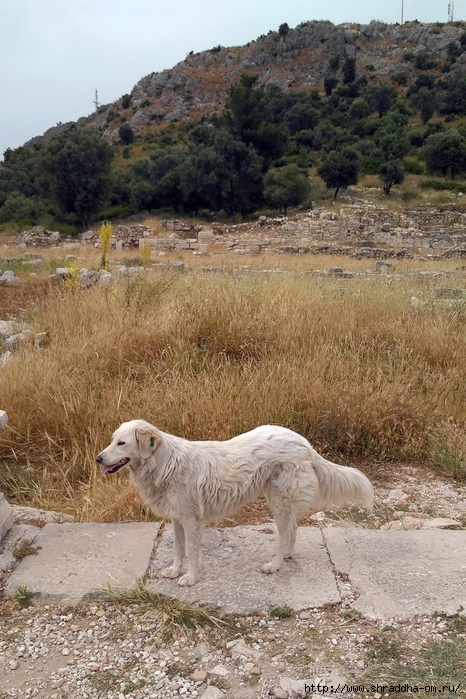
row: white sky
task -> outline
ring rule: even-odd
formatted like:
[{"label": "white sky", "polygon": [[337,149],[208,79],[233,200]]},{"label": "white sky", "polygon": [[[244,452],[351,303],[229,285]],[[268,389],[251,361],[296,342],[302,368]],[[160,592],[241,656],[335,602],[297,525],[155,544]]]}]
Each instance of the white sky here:
[{"label": "white sky", "polygon": [[[372,18],[393,23],[401,20],[401,1],[392,4],[381,0],[336,0],[332,3],[300,0],[179,0],[172,2],[160,0],[2,0],[0,7],[0,158],[7,147],[15,148],[59,122],[75,120],[92,112],[96,88],[101,104],[110,103],[131,90],[138,80],[150,73],[173,67],[191,51],[198,52],[220,44],[224,46],[242,45],[286,22],[292,27],[306,20],[325,19],[337,24],[344,22],[368,23]],[[447,22],[449,0],[404,0],[404,21],[417,19],[422,22]],[[466,0],[455,0],[454,19],[465,19]]]}]

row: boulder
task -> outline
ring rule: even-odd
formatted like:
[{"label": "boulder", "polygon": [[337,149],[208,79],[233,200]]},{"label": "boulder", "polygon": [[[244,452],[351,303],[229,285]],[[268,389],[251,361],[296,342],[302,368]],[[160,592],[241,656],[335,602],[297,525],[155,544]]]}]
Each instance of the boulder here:
[{"label": "boulder", "polygon": [[21,281],[15,274],[12,270],[6,270],[0,277],[0,282],[9,283],[16,283]]}]

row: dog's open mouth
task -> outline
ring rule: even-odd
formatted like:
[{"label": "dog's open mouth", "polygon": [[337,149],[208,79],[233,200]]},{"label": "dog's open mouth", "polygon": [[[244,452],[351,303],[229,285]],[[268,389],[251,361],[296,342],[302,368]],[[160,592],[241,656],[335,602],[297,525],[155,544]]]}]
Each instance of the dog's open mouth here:
[{"label": "dog's open mouth", "polygon": [[130,461],[130,457],[125,457],[115,464],[107,465],[102,465],[101,472],[103,474],[108,473],[113,474],[123,467]]}]

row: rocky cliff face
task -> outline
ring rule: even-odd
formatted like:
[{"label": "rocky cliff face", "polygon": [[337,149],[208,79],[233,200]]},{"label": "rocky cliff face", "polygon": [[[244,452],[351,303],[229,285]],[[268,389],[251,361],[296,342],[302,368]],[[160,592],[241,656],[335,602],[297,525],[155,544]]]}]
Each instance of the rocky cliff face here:
[{"label": "rocky cliff face", "polygon": [[[219,46],[196,54],[192,53],[171,69],[145,76],[132,88],[130,108],[123,109],[121,100],[100,109],[99,113],[90,116],[85,122],[99,127],[110,141],[117,140],[121,117],[125,117],[136,132],[152,131],[176,120],[193,119],[220,111],[225,103],[228,87],[245,72],[257,75],[261,85],[277,85],[282,88],[307,90],[322,87],[325,76],[330,74],[329,60],[332,56],[355,57],[358,76],[368,74],[382,80],[395,72],[411,70],[412,64],[406,58],[407,54],[427,53],[440,62],[448,58],[448,46],[453,42],[460,48],[460,38],[466,28],[466,23],[424,24],[413,22],[391,25],[376,21],[366,25],[351,24],[335,25],[327,21],[308,21],[285,33],[271,32],[244,46],[225,48]],[[452,65],[452,71],[466,71],[466,51]]]}]

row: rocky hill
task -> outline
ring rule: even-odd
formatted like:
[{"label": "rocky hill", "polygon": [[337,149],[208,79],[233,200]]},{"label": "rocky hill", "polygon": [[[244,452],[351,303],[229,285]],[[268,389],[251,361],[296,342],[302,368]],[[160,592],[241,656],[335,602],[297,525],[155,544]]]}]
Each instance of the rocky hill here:
[{"label": "rocky hill", "polygon": [[[121,121],[128,121],[134,131],[145,135],[158,132],[170,123],[187,119],[192,120],[220,111],[224,106],[228,87],[244,73],[258,75],[260,85],[277,85],[284,89],[303,90],[322,89],[324,78],[332,74],[341,75],[341,67],[332,70],[329,62],[332,57],[355,57],[357,77],[364,75],[375,82],[403,72],[410,74],[413,60],[420,55],[436,62],[439,74],[443,63],[449,61],[449,74],[466,72],[466,46],[461,39],[466,28],[465,22],[423,24],[415,21],[399,25],[374,21],[366,25],[350,24],[334,25],[327,21],[307,21],[292,29],[283,24],[279,31],[271,31],[244,46],[226,48],[218,46],[202,52],[188,54],[185,59],[172,68],[145,76],[134,86],[130,94],[110,105],[102,106],[97,113],[79,120],[77,124],[98,126],[109,141],[117,141]],[[38,140],[51,137],[70,124],[51,128]]]}]

